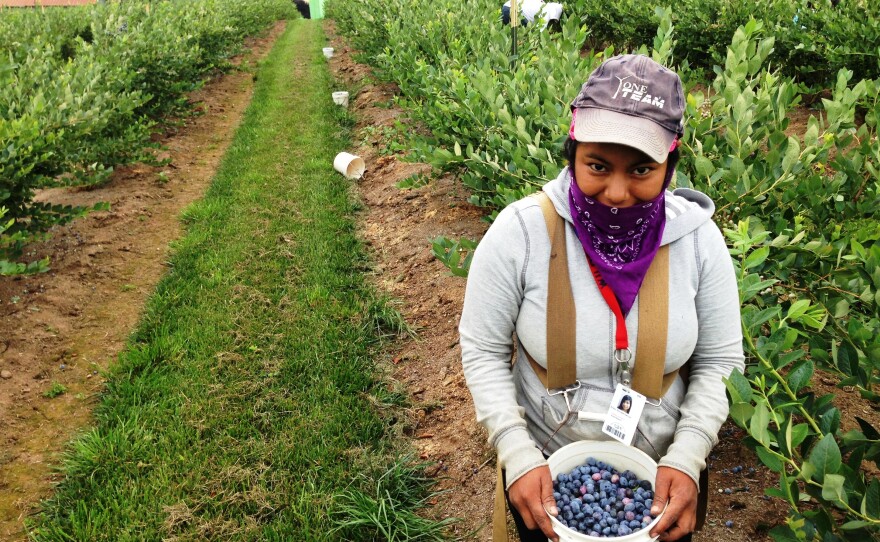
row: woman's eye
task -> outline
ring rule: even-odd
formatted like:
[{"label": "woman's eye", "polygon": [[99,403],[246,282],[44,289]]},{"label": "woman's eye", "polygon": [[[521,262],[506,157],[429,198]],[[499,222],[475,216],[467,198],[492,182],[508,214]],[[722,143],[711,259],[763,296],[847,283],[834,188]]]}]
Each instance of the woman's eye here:
[{"label": "woman's eye", "polygon": [[591,163],[586,165],[594,171],[599,172],[604,172],[606,167],[602,164],[596,163]]},{"label": "woman's eye", "polygon": [[642,166],[644,167],[639,167],[634,170],[635,175],[646,175],[651,172],[651,168],[646,166]]}]

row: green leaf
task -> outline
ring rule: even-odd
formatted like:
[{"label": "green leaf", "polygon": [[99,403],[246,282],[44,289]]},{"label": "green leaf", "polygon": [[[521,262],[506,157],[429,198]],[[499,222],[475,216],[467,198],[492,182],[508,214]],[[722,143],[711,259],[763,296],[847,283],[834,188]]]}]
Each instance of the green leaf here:
[{"label": "green leaf", "polygon": [[783,471],[783,464],[781,460],[767,448],[763,446],[758,446],[755,450],[759,458],[765,466],[766,466],[771,470],[778,473]]},{"label": "green leaf", "polygon": [[817,420],[819,427],[824,434],[836,434],[840,425],[840,411],[836,408],[832,407],[822,414]]},{"label": "green leaf", "polygon": [[808,383],[809,383],[814,372],[814,363],[810,360],[804,360],[795,365],[795,366],[789,373],[787,378],[789,387],[795,393]]},{"label": "green leaf", "polygon": [[792,420],[790,416],[786,416],[780,425],[780,430],[777,436],[777,443],[779,447],[780,454],[790,458],[793,455],[792,450],[793,450],[792,443]]},{"label": "green leaf", "polygon": [[869,484],[861,506],[861,513],[872,518],[880,518],[880,482],[875,478]]},{"label": "green leaf", "polygon": [[764,446],[769,446],[771,441],[770,434],[768,428],[770,417],[770,413],[765,403],[757,403],[755,411],[750,421],[749,428],[749,433]]},{"label": "green leaf", "polygon": [[791,444],[792,450],[798,446],[805,440],[809,433],[809,426],[805,423],[793,425],[792,429]]},{"label": "green leaf", "polygon": [[770,534],[774,541],[775,542],[803,542],[789,526],[785,525],[780,525],[770,529]]},{"label": "green leaf", "polygon": [[773,364],[776,369],[780,369],[787,366],[793,362],[803,357],[805,353],[801,349],[796,349],[789,352],[783,353],[778,355],[776,362]]},{"label": "green leaf", "polygon": [[786,319],[793,321],[796,321],[806,312],[810,305],[810,300],[798,300],[790,306],[787,314]]},{"label": "green leaf", "polygon": [[854,530],[863,528],[872,525],[872,522],[863,520],[855,520],[844,523],[841,527],[842,530]]},{"label": "green leaf", "polygon": [[800,146],[796,137],[788,137],[788,143],[785,155],[782,161],[782,168],[784,173],[789,173],[798,162],[800,151]]},{"label": "green leaf", "polygon": [[702,155],[696,157],[694,164],[698,175],[708,177],[712,175],[716,169],[714,165],[711,160]]},{"label": "green leaf", "polygon": [[746,258],[743,264],[743,268],[747,270],[756,267],[765,261],[769,255],[770,250],[769,246],[763,246],[750,253]]},{"label": "green leaf", "polygon": [[734,369],[729,378],[723,379],[731,396],[733,403],[752,403],[752,394],[753,394],[751,386],[749,382],[739,369]]},{"label": "green leaf", "polygon": [[827,474],[824,479],[822,487],[822,498],[830,501],[840,503],[846,503],[844,487],[845,477],[837,474]]},{"label": "green leaf", "polygon": [[840,470],[841,464],[841,453],[837,443],[832,434],[826,434],[818,444],[814,447],[809,456],[809,460],[816,468],[814,479],[821,483],[827,476],[836,474]]},{"label": "green leaf", "polygon": [[769,496],[779,498],[785,500],[789,499],[787,493],[778,488],[774,487],[769,487],[765,489],[764,493]]},{"label": "green leaf", "polygon": [[740,402],[738,403],[734,403],[730,408],[730,417],[741,427],[746,428],[749,420],[750,420],[754,412],[754,408],[750,403]]},{"label": "green leaf", "polygon": [[804,480],[811,480],[816,472],[816,468],[813,464],[808,461],[804,461],[801,467],[801,471],[799,477]]}]

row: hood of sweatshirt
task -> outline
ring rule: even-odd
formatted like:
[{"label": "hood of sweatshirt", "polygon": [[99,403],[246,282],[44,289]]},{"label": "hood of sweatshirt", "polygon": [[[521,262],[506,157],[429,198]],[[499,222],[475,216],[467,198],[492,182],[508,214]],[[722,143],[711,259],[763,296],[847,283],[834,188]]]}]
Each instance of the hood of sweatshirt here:
[{"label": "hood of sweatshirt", "polygon": [[[667,190],[665,199],[666,223],[661,241],[661,246],[669,244],[692,232],[711,219],[715,206],[713,201],[703,193],[692,189],[679,188],[672,191]],[[571,180],[566,166],[555,179],[550,181],[543,186],[543,191],[548,194],[558,214],[566,221],[572,222],[568,196]]]}]

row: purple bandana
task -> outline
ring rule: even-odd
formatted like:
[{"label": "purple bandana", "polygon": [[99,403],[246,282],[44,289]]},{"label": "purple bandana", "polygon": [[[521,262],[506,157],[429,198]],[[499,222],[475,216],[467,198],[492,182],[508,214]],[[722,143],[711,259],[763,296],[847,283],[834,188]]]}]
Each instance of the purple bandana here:
[{"label": "purple bandana", "polygon": [[619,301],[623,313],[628,315],[650,265],[659,248],[666,220],[665,209],[665,192],[671,180],[678,157],[678,152],[669,153],[668,167],[663,187],[659,195],[652,200],[624,208],[612,208],[584,195],[578,186],[574,176],[574,169],[570,167],[569,172],[570,178],[569,203],[576,233],[590,262],[594,264]]}]

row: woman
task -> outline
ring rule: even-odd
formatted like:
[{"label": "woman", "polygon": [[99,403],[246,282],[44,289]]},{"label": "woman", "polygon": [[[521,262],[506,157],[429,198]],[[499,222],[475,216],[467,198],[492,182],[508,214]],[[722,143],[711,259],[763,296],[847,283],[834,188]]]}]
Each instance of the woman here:
[{"label": "woman", "polygon": [[628,395],[624,395],[621,399],[618,405],[618,409],[628,414],[630,412],[632,405],[632,398]]},{"label": "woman", "polygon": [[[666,192],[679,156],[677,142],[682,133],[684,98],[679,77],[643,55],[625,55],[606,60],[587,80],[571,107],[573,118],[565,151],[569,166],[542,188],[564,221],[568,268],[576,312],[576,371],[579,387],[564,394],[552,394],[543,386],[527,355],[540,367],[546,367],[549,239],[543,214],[536,198],[526,198],[503,209],[480,243],[471,264],[460,327],[464,373],[475,404],[478,421],[486,427],[504,473],[507,494],[522,540],[557,540],[546,512],[557,514],[546,456],[572,441],[610,439],[601,429],[617,386],[629,377],[618,360],[631,354],[634,367],[639,367],[638,334],[653,332],[650,325],[640,326],[638,309],[642,282],[660,246],[668,246],[668,326],[663,373],[671,373],[688,363],[688,378],[679,375],[661,398],[647,398],[632,444],[659,462],[652,513],[666,512],[650,533],[664,541],[687,540],[695,526],[699,476],[729,410],[722,378],[744,365],[737,287],[732,263],[721,232],[711,219],[715,204],[700,192],[684,189]],[[516,361],[511,362],[516,334]]]}]

